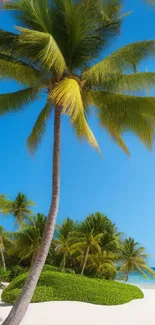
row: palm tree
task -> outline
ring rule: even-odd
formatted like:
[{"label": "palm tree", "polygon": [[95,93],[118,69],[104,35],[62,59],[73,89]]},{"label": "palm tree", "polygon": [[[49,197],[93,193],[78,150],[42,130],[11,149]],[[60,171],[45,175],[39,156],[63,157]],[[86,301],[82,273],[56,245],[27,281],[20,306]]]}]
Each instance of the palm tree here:
[{"label": "palm tree", "polygon": [[119,271],[125,275],[125,280],[128,281],[129,272],[130,273],[136,271],[140,272],[144,277],[147,277],[147,273],[145,272],[149,272],[152,276],[155,276],[155,272],[150,268],[147,266],[146,262],[147,258],[149,255],[145,253],[145,248],[140,246],[140,244],[133,239],[131,238],[127,239],[125,239],[121,249],[121,254],[120,259],[122,263],[120,267]]},{"label": "palm tree", "polygon": [[81,276],[82,274],[83,276],[87,261],[90,251],[98,251],[100,247],[99,244],[103,235],[103,233],[96,233],[96,231],[94,227],[94,225],[92,225],[92,220],[88,216],[83,222],[79,225],[78,230],[76,233],[77,242],[74,244],[73,244],[71,248],[71,252],[74,253],[79,251],[81,253],[80,254],[79,258],[82,259],[82,263]]},{"label": "palm tree", "polygon": [[36,217],[32,216],[33,217],[29,217],[29,221],[28,224],[24,223],[22,228],[18,232],[14,234],[15,240],[15,247],[13,248],[21,259],[22,260],[31,258],[31,263],[32,265],[34,261],[37,254],[39,250],[43,233],[46,221],[46,217],[42,214],[38,213]]},{"label": "palm tree", "polygon": [[87,268],[91,270],[91,271],[95,271],[95,276],[99,278],[112,278],[112,279],[116,276],[117,272],[115,262],[117,259],[117,255],[111,252],[104,251],[100,248],[95,254],[90,254],[88,257]]},{"label": "palm tree", "polygon": [[[78,138],[85,138],[94,147],[100,151],[96,140],[88,124],[87,116],[94,106],[102,127],[108,130],[112,137],[128,155],[129,151],[122,138],[122,133],[127,130],[134,132],[147,147],[151,148],[154,132],[155,98],[135,96],[135,91],[146,90],[155,85],[155,73],[147,72],[138,72],[138,66],[141,61],[155,52],[155,41],[145,41],[131,44],[126,46],[106,57],[103,52],[113,38],[120,34],[121,18],[120,13],[122,1],[81,0],[75,3],[71,0],[13,0],[5,5],[6,10],[12,10],[18,22],[17,33],[0,30],[0,73],[2,77],[14,79],[23,86],[22,90],[11,93],[0,95],[0,115],[12,111],[16,112],[22,110],[25,105],[31,103],[45,92],[46,96],[46,103],[41,111],[28,139],[29,148],[33,151],[39,144],[46,130],[46,123],[53,109],[54,112],[54,130],[52,199],[43,237],[40,249],[20,297],[6,320],[4,324],[18,325],[22,319],[30,302],[50,247],[54,231],[59,202],[60,182],[60,127],[62,114],[68,114]],[[102,56],[102,61],[96,60]]]},{"label": "palm tree", "polygon": [[67,257],[71,254],[72,246],[74,239],[74,235],[77,225],[72,219],[68,218],[64,220],[61,226],[57,225],[55,234],[56,238],[54,241],[56,245],[56,249],[58,253],[63,254],[62,265],[62,270],[64,270],[65,269]]},{"label": "palm tree", "polygon": [[28,200],[28,199],[26,195],[22,193],[18,193],[14,200],[10,200],[6,195],[0,195],[0,213],[4,214],[2,215],[5,215],[12,214],[15,220],[15,225],[20,225],[25,221],[23,220],[27,220],[32,213],[31,207],[35,206],[35,203],[32,201]]},{"label": "palm tree", "polygon": [[122,233],[118,232],[116,225],[113,223],[112,223],[110,219],[100,212],[96,212],[89,215],[87,218],[89,220],[89,224],[91,224],[91,228],[95,230],[94,231],[95,234],[102,233],[103,235],[101,239],[100,245],[103,251],[105,251],[109,252],[109,251],[117,253],[119,251],[119,247],[121,242],[121,237]]},{"label": "palm tree", "polygon": [[120,250],[121,242],[121,236],[124,234],[120,232],[119,233],[115,224],[110,221],[112,220],[108,220],[108,224],[106,226],[106,232],[105,230],[104,235],[101,241],[101,246],[103,251],[110,252],[118,254]]},{"label": "palm tree", "polygon": [[1,225],[0,228],[0,250],[1,260],[4,271],[6,271],[6,266],[5,262],[4,253],[5,248],[4,243],[5,232],[3,227]]}]

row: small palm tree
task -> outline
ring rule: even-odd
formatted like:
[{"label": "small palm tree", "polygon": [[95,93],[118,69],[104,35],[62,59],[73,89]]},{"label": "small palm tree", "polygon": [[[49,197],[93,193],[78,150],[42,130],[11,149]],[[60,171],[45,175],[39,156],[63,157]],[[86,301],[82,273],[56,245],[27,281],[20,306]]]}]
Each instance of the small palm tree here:
[{"label": "small palm tree", "polygon": [[147,277],[147,272],[151,274],[153,276],[155,276],[155,272],[150,268],[147,266],[146,262],[147,258],[149,255],[145,253],[145,248],[140,246],[140,244],[133,239],[131,238],[127,239],[125,239],[121,249],[121,254],[120,259],[122,263],[122,265],[120,267],[119,271],[125,275],[125,280],[128,281],[128,277],[131,272],[137,271],[141,273],[144,277]]},{"label": "small palm tree", "polygon": [[65,268],[67,257],[71,254],[73,241],[74,241],[74,235],[77,225],[72,219],[68,218],[64,220],[61,226],[57,226],[56,229],[55,235],[56,237],[54,241],[56,245],[56,249],[58,253],[63,254],[62,265],[62,270],[66,269]]},{"label": "small palm tree", "polygon": [[33,217],[29,217],[29,219],[28,223],[24,223],[21,229],[16,233],[14,233],[15,241],[15,247],[13,247],[13,249],[17,254],[21,260],[26,259],[31,259],[31,265],[32,265],[39,250],[43,233],[46,221],[46,217],[42,214],[38,213],[36,217],[32,216]]},{"label": "small palm tree", "polygon": [[91,254],[88,256],[87,267],[89,269],[94,272],[95,272],[95,276],[99,278],[112,278],[112,279],[116,276],[117,272],[115,261],[116,261],[118,257],[114,253],[110,252],[104,251],[100,248],[95,254]]},{"label": "small palm tree", "polygon": [[1,260],[4,271],[6,271],[6,266],[5,262],[4,253],[5,248],[4,243],[5,232],[3,227],[1,225],[0,228],[0,250]]},{"label": "small palm tree", "polygon": [[[94,147],[100,151],[97,141],[89,126],[88,115],[94,107],[102,127],[106,129],[122,149],[129,155],[129,151],[123,140],[122,134],[128,130],[136,134],[147,147],[152,148],[152,139],[154,135],[155,97],[134,96],[136,91],[145,91],[155,85],[155,72],[138,72],[138,65],[147,57],[155,53],[155,41],[144,41],[128,45],[106,57],[104,51],[114,37],[120,35],[121,18],[120,13],[122,5],[122,0],[105,1],[99,0],[83,0],[79,1],[67,0],[12,0],[5,6],[6,10],[12,10],[16,16],[18,26],[16,33],[0,30],[0,71],[1,77],[14,79],[23,86],[20,91],[0,95],[0,114],[2,115],[11,111],[16,112],[22,110],[24,106],[33,102],[43,94],[46,99],[44,107],[39,114],[38,118],[28,139],[28,144],[31,152],[39,145],[46,130],[47,121],[54,110],[54,136],[53,159],[53,187],[51,204],[42,243],[37,257],[24,288],[22,294],[4,324],[11,325],[20,323],[31,299],[49,250],[54,231],[59,204],[60,184],[60,138],[61,118],[64,113],[68,115],[78,138],[84,138]],[[98,62],[99,56],[103,59]]]},{"label": "small palm tree", "polygon": [[92,223],[89,217],[87,217],[80,225],[78,231],[76,232],[77,242],[74,244],[73,244],[71,249],[72,253],[79,252],[81,256],[78,258],[82,259],[82,263],[81,276],[82,274],[83,276],[86,265],[89,254],[91,250],[94,251],[98,251],[100,247],[99,244],[103,235],[103,233],[96,233],[95,228],[92,228]]},{"label": "small palm tree", "polygon": [[32,213],[31,207],[35,206],[35,203],[32,201],[28,200],[27,196],[26,195],[22,193],[18,193],[15,199],[16,200],[11,200],[5,195],[0,195],[0,213],[4,214],[2,215],[7,215],[11,214],[14,217],[15,221],[15,225],[20,225],[26,220],[27,220]]}]

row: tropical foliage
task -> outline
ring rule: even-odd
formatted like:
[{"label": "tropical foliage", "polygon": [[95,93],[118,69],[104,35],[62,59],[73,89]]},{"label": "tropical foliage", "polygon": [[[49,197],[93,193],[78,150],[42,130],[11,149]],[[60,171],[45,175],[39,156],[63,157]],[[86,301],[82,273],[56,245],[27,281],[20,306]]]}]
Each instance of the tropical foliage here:
[{"label": "tropical foliage", "polygon": [[[55,300],[60,301],[66,300],[67,301],[77,301],[86,302],[94,304],[105,305],[118,305],[126,303],[131,301],[135,299],[139,299],[143,298],[143,293],[139,288],[126,284],[113,281],[106,281],[98,279],[91,279],[81,276],[74,275],[57,272],[49,271],[43,271],[41,275],[36,289],[31,302],[40,302],[51,301]],[[27,273],[22,275],[21,275],[12,281],[8,287],[3,291],[2,296],[2,300],[7,303],[14,303],[18,298],[24,283],[27,277]]]},{"label": "tropical foliage", "polygon": [[40,247],[42,237],[45,225],[46,219],[46,217],[42,214],[38,213],[36,217],[33,216],[29,218],[28,224],[25,223],[21,229],[21,230],[14,234],[15,240],[15,246],[14,248],[17,253],[17,254],[21,260],[31,259],[31,264],[33,264],[35,258]]},{"label": "tropical foliage", "polygon": [[[122,18],[120,12],[123,2],[118,0],[108,1],[100,1],[86,0],[80,1],[76,4],[72,1],[55,0],[49,5],[47,0],[21,0],[11,1],[5,5],[6,10],[11,10],[15,15],[17,22],[16,33],[0,30],[0,73],[2,77],[14,79],[23,85],[24,89],[11,93],[0,95],[0,115],[5,114],[10,111],[21,111],[25,105],[35,101],[45,90],[47,94],[47,100],[40,114],[28,139],[29,148],[33,151],[41,141],[46,129],[46,124],[53,107],[61,107],[62,114],[68,114],[79,138],[85,137],[90,144],[99,149],[97,142],[88,124],[87,113],[91,112],[90,105],[96,108],[96,112],[102,127],[107,129],[117,143],[129,154],[128,150],[122,138],[122,134],[127,130],[134,132],[147,147],[151,148],[154,131],[154,114],[155,101],[154,97],[142,97],[134,95],[136,91],[146,91],[155,84],[155,72],[139,72],[138,68],[141,61],[155,53],[155,41],[143,41],[130,44],[107,56],[104,55],[104,50],[115,36],[119,35]],[[92,61],[102,55],[103,59],[92,67]]]},{"label": "tropical foliage", "polygon": [[0,195],[0,213],[4,215],[5,216],[10,214],[14,217],[15,221],[15,225],[20,225],[25,221],[23,220],[27,220],[32,213],[31,207],[34,207],[35,205],[36,204],[32,201],[28,200],[28,199],[25,194],[21,193],[18,193],[14,200],[10,200],[7,195]]},{"label": "tropical foliage", "polygon": [[[147,265],[147,259],[148,255],[145,253],[145,249],[131,238],[123,240],[123,234],[118,231],[116,225],[112,223],[110,219],[101,213],[97,212],[86,217],[85,220],[79,223],[69,218],[64,219],[61,225],[56,226],[54,237],[46,262],[48,265],[44,266],[44,271],[57,271],[67,273],[75,273],[85,275],[89,277],[104,279],[108,280],[122,277],[127,280],[130,273],[135,271],[140,272],[145,276],[145,271],[152,276],[155,276],[155,272],[150,269]],[[11,280],[18,275],[27,271],[33,263],[35,257],[40,247],[42,235],[45,227],[46,217],[39,213],[35,216],[29,217],[28,221],[23,224],[16,232],[8,233],[1,227],[0,228],[3,258],[1,263],[4,269],[4,262],[6,258],[7,273],[1,271],[1,275],[4,279]]]},{"label": "tropical foliage", "polygon": [[120,258],[122,262],[122,264],[120,268],[120,273],[122,272],[125,276],[126,281],[128,281],[128,277],[131,272],[137,271],[141,273],[144,277],[147,277],[150,272],[150,275],[155,276],[155,272],[150,268],[147,266],[146,261],[149,255],[145,253],[145,248],[140,246],[141,245],[132,238],[128,238],[130,239],[125,239],[125,240],[122,245],[121,250]]},{"label": "tropical foliage", "polygon": [[[46,99],[42,109],[28,138],[28,145],[32,153],[38,147],[46,131],[47,123],[53,109],[54,112],[54,136],[53,159],[53,185],[51,205],[40,249],[24,289],[24,293],[5,321],[5,325],[12,325],[20,323],[28,306],[47,257],[54,231],[59,202],[60,186],[60,136],[61,114],[67,114],[78,138],[85,139],[100,152],[99,145],[89,125],[88,115],[94,109],[102,127],[107,130],[120,147],[129,155],[129,151],[121,136],[127,131],[133,132],[148,148],[152,149],[152,140],[154,136],[155,98],[150,96],[144,97],[136,94],[143,94],[155,85],[155,72],[142,72],[139,68],[141,62],[149,56],[155,55],[155,41],[149,40],[130,44],[107,56],[105,54],[105,50],[113,39],[120,34],[121,22],[123,18],[121,14],[122,0],[83,0],[79,1],[67,0],[12,0],[3,7],[15,15],[17,25],[15,33],[0,29],[0,73],[1,77],[15,80],[21,84],[21,89],[15,92],[0,95],[0,116],[9,112],[22,111],[25,106],[32,103],[43,95]],[[99,244],[99,237],[95,243]],[[85,254],[85,263],[87,259]]]}]

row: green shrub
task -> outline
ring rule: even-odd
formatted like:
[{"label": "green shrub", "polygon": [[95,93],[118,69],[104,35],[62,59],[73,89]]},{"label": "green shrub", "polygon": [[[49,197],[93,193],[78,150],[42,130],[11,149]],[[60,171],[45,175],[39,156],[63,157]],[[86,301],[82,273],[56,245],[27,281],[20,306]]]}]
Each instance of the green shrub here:
[{"label": "green shrub", "polygon": [[10,270],[6,270],[6,271],[2,268],[0,268],[0,282],[9,282],[10,280]]},{"label": "green shrub", "polygon": [[[33,297],[32,302],[51,301],[64,301],[62,300],[71,301],[78,301],[91,303],[95,304],[106,305],[117,305],[126,303],[134,299],[138,299],[143,298],[143,294],[140,289],[134,286],[116,282],[114,281],[109,281],[105,280],[88,278],[84,276],[74,275],[57,272],[43,271],[38,282],[37,288]],[[2,296],[2,301],[9,303],[14,303],[18,297],[20,293],[27,276],[27,274],[22,274],[11,282],[9,286],[3,291]]]},{"label": "green shrub", "polygon": [[51,265],[45,265],[43,269],[43,271],[50,271],[59,272],[71,274],[75,274],[75,271],[71,269],[67,268],[63,269],[65,270],[63,272],[62,269],[60,267],[56,267]]},{"label": "green shrub", "polygon": [[[53,295],[53,291],[51,287],[50,287],[41,286],[37,287],[34,293],[32,300],[32,302],[44,302],[52,300]],[[15,302],[20,294],[21,293],[21,289],[18,288],[14,289],[11,292],[6,290],[3,293],[3,301],[4,301],[11,304],[15,303]]]},{"label": "green shrub", "polygon": [[9,278],[10,276],[10,281],[17,277],[18,276],[22,274],[27,272],[28,270],[28,268],[24,268],[19,265],[16,265],[10,268],[10,274]]}]

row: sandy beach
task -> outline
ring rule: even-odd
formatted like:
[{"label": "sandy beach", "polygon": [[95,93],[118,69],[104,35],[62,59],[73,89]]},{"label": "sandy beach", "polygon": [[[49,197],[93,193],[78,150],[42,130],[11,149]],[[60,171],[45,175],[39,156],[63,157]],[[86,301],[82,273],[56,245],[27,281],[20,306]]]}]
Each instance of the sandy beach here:
[{"label": "sandy beach", "polygon": [[[155,325],[155,289],[143,289],[145,297],[141,300],[136,300],[131,302],[124,305],[114,306],[100,306],[78,302],[57,302],[35,303],[30,305],[28,310],[21,324],[24,325]],[[5,306],[2,302],[0,305],[0,325],[2,323],[8,314],[12,307],[10,306]],[[141,287],[144,285],[138,285]]]}]

